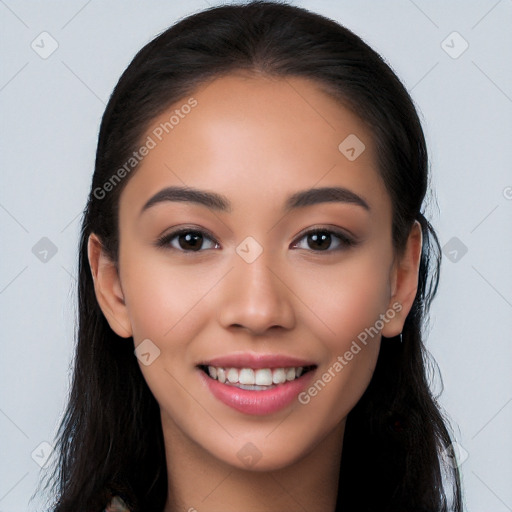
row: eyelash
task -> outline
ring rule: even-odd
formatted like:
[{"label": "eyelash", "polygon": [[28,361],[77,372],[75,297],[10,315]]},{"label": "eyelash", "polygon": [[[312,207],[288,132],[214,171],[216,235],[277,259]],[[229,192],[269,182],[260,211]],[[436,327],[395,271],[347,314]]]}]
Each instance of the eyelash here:
[{"label": "eyelash", "polygon": [[[335,237],[339,240],[340,247],[333,249],[329,248],[325,250],[314,250],[309,248],[305,249],[315,253],[331,253],[346,250],[357,245],[358,242],[341,231],[324,228],[313,228],[301,234],[297,240],[301,241],[309,235],[318,234],[328,234]],[[220,245],[211,234],[203,229],[187,228],[183,228],[167,234],[157,239],[156,245],[162,248],[185,253],[197,253],[204,252],[206,249],[200,249],[197,251],[180,249],[170,246],[171,241],[181,235],[190,233],[199,234],[218,245]],[[298,246],[298,242],[294,242],[292,247]]]}]

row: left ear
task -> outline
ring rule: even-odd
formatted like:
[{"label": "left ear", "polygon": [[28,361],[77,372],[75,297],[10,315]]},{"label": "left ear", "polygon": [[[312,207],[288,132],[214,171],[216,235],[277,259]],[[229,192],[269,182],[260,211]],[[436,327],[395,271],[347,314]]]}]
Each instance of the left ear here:
[{"label": "left ear", "polygon": [[391,274],[391,297],[388,305],[388,309],[393,309],[397,314],[387,322],[381,332],[382,336],[389,338],[399,335],[402,332],[405,320],[411,308],[415,298],[418,286],[418,278],[422,247],[422,231],[420,223],[416,220],[411,228],[403,254],[394,262]]}]

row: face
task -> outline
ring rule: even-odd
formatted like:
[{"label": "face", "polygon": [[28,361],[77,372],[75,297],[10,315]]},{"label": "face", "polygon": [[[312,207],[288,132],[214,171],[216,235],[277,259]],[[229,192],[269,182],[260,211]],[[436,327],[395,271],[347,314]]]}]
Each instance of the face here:
[{"label": "face", "polygon": [[[232,466],[247,468],[247,455],[258,458],[255,470],[279,469],[298,461],[334,433],[342,433],[345,418],[367,388],[376,364],[381,335],[398,335],[416,289],[400,273],[391,242],[392,210],[390,200],[378,171],[371,133],[358,117],[320,90],[314,82],[299,78],[273,79],[236,74],[209,82],[154,120],[142,141],[155,141],[121,194],[119,208],[119,273],[111,282],[112,296],[100,300],[111,327],[122,336],[131,336],[144,355],[138,364],[159,405],[165,435],[193,444],[198,450]],[[180,110],[169,129],[169,120],[175,110]]]}]

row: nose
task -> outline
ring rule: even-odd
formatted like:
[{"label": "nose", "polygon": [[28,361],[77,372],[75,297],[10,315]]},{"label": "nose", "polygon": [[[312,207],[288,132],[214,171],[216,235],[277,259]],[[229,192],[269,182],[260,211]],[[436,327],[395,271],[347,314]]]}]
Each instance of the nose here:
[{"label": "nose", "polygon": [[240,258],[236,261],[233,269],[226,277],[223,284],[221,295],[221,302],[219,310],[220,322],[224,328],[234,329],[232,328],[244,329],[255,335],[264,335],[271,329],[292,329],[296,323],[292,301],[293,295],[291,289],[287,286],[285,276],[281,275],[277,269],[269,267],[269,261],[261,255],[255,262],[247,263]]}]

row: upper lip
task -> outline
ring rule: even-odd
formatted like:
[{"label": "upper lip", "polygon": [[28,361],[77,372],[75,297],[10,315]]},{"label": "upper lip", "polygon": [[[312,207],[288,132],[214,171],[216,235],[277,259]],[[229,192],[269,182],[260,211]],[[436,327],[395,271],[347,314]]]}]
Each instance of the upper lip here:
[{"label": "upper lip", "polygon": [[303,367],[316,366],[312,361],[282,354],[267,354],[245,353],[235,353],[229,355],[219,356],[199,363],[198,366],[211,366],[229,368],[250,368],[254,369],[269,368]]}]

